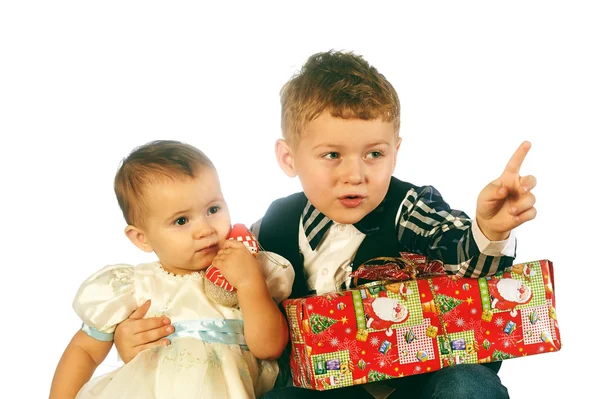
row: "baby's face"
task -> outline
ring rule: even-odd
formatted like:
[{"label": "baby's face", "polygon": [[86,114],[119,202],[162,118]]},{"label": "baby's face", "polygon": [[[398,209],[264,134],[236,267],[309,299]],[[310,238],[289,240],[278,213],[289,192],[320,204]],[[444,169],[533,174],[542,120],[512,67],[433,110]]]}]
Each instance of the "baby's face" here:
[{"label": "baby's face", "polygon": [[179,180],[155,183],[148,187],[145,194],[147,215],[144,232],[151,247],[158,257],[164,269],[175,274],[186,274],[207,268],[224,242],[228,238],[231,227],[230,215],[222,194],[217,173],[206,166],[199,171],[196,178],[183,178]]}]

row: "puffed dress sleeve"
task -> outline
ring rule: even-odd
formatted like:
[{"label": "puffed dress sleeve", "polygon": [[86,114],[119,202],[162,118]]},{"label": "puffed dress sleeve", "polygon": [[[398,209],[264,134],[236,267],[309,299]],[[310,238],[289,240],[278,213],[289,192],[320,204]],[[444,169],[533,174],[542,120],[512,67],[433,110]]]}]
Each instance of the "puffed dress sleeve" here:
[{"label": "puffed dress sleeve", "polygon": [[272,298],[278,304],[285,299],[287,299],[291,293],[295,274],[294,270],[290,262],[282,256],[272,252],[266,251],[260,251],[258,254],[258,259],[261,265],[263,274],[268,288]]},{"label": "puffed dress sleeve", "polygon": [[135,267],[129,265],[118,264],[107,266],[95,273],[83,282],[78,291],[73,302],[73,308],[83,322],[82,330],[92,337],[102,341],[112,341],[114,331],[117,325],[126,319],[139,305],[135,297],[135,286],[134,281]]}]

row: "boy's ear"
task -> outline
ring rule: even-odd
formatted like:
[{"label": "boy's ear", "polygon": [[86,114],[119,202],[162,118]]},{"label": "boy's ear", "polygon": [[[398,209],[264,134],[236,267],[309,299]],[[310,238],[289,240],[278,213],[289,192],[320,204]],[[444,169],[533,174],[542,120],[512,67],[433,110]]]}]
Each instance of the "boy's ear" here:
[{"label": "boy's ear", "polygon": [[128,225],[125,229],[125,234],[134,245],[140,249],[145,252],[153,252],[152,246],[148,243],[147,238],[144,232],[140,229],[132,225]]},{"label": "boy's ear", "polygon": [[286,141],[282,139],[278,139],[276,143],[275,149],[276,155],[277,160],[280,167],[289,177],[296,177],[297,175],[294,164],[294,157],[293,152],[290,146]]},{"label": "boy's ear", "polygon": [[401,144],[402,138],[400,137],[398,137],[397,142],[395,146],[394,161],[393,166],[394,164],[394,169],[396,166],[397,158],[399,149]]}]

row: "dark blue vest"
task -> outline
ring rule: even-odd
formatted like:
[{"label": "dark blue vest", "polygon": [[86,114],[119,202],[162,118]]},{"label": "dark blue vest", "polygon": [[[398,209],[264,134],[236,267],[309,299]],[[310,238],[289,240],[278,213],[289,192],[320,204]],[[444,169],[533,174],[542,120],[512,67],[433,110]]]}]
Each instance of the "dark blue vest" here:
[{"label": "dark blue vest", "polygon": [[[274,252],[288,259],[293,266],[296,274],[290,298],[296,298],[308,295],[310,292],[305,278],[303,258],[299,248],[298,238],[300,219],[307,202],[306,196],[301,192],[276,200],[271,204],[261,222],[258,239],[262,247],[266,250]],[[381,205],[356,224],[362,232],[366,232],[367,235],[361,244],[352,262],[353,270],[369,259],[382,256],[397,257],[401,251],[409,250],[399,246],[395,220],[399,207],[409,190],[415,186],[392,177],[385,197]]]}]

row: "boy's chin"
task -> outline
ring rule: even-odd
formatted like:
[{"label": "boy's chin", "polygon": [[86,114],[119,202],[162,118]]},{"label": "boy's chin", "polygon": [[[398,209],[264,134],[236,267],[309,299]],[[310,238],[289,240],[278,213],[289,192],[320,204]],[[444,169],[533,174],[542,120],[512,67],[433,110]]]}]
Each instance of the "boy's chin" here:
[{"label": "boy's chin", "polygon": [[332,216],[327,216],[333,221],[340,224],[344,224],[348,225],[357,223],[361,220],[371,212],[371,210],[367,211],[363,209],[346,209],[333,212]]}]

